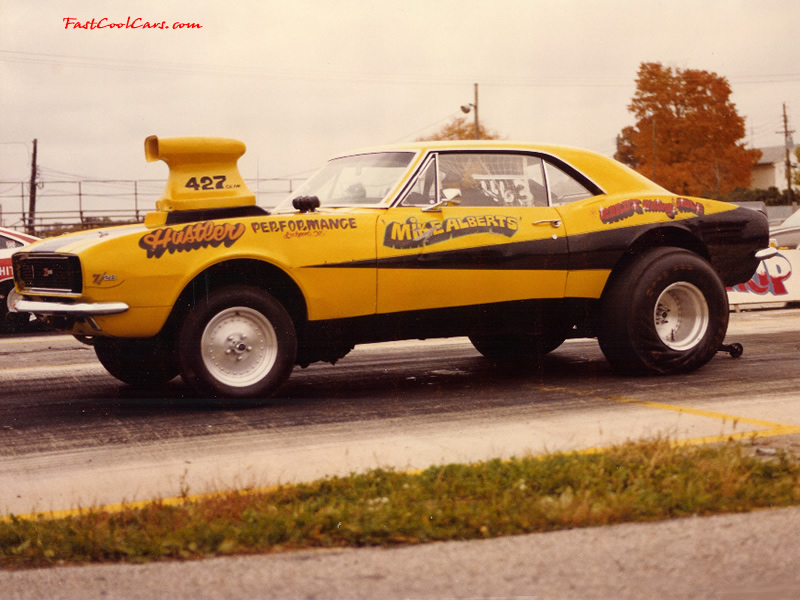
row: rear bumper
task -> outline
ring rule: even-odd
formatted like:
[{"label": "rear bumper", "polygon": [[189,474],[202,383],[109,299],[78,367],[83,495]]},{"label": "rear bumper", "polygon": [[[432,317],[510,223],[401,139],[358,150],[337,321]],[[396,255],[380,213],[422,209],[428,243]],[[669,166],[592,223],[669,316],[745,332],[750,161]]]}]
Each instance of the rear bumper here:
[{"label": "rear bumper", "polygon": [[773,257],[777,255],[778,251],[775,247],[769,247],[756,251],[754,257],[762,261]]}]

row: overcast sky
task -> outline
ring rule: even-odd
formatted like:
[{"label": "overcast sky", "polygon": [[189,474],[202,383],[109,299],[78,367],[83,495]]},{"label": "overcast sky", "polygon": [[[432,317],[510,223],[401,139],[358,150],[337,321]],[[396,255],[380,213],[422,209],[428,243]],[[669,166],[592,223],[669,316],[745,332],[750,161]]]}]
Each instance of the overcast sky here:
[{"label": "overcast sky", "polygon": [[[704,69],[728,78],[739,113],[747,119],[748,141],[757,147],[782,144],[782,103],[787,103],[791,125],[800,123],[800,2],[789,0],[259,0],[225,2],[204,0],[0,0],[0,106],[4,117],[0,137],[0,181],[29,179],[31,140],[38,138],[38,159],[43,179],[158,179],[167,175],[164,164],[144,162],[143,141],[146,136],[213,135],[242,139],[249,149],[239,165],[245,177],[279,177],[309,171],[334,154],[362,147],[409,140],[432,131],[459,113],[459,105],[473,101],[473,83],[478,83],[481,123],[508,139],[574,145],[613,155],[615,136],[634,120],[627,109],[639,63],[653,60],[672,67]],[[81,21],[125,22],[128,18],[170,25],[170,29],[65,29],[68,17]],[[201,29],[173,29],[174,22],[200,23]]]}]

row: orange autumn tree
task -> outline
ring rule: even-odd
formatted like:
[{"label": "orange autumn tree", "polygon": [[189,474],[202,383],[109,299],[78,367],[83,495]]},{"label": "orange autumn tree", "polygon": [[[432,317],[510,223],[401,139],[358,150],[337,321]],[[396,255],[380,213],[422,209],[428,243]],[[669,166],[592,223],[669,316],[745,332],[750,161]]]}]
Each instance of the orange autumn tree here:
[{"label": "orange autumn tree", "polygon": [[659,63],[642,63],[638,71],[636,92],[628,109],[637,119],[636,125],[624,128],[617,139],[616,158],[671,191],[683,195],[721,197],[737,187],[749,188],[752,169],[761,156],[761,151],[744,148],[745,122],[730,99],[731,89],[726,78],[703,70],[665,68]]}]

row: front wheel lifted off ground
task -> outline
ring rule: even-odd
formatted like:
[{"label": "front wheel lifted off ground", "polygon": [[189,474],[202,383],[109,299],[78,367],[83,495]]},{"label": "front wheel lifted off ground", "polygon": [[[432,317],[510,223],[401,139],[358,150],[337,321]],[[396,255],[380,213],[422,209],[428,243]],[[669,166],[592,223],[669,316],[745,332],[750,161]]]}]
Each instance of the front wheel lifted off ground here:
[{"label": "front wheel lifted off ground", "polygon": [[714,355],[723,342],[727,330],[729,314],[728,298],[724,286],[716,272],[706,260],[696,254],[680,248],[664,247],[650,250],[636,258],[620,273],[613,277],[602,300],[598,337],[602,351],[611,364],[619,371],[634,373],[672,374],[689,372],[706,364]]},{"label": "front wheel lifted off ground", "polygon": [[180,370],[184,379],[199,395],[210,399],[215,404],[225,406],[260,404],[267,400],[289,375],[295,362],[297,343],[294,325],[283,305],[266,291],[248,286],[230,286],[213,290],[188,313],[180,329],[178,340]]}]

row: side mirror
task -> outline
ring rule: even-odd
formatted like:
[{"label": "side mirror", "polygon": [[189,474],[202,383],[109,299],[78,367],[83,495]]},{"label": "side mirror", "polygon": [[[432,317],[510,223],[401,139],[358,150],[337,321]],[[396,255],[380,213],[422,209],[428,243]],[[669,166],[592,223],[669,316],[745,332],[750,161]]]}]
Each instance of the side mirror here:
[{"label": "side mirror", "polygon": [[292,204],[295,209],[302,213],[313,212],[321,205],[319,198],[316,196],[300,196],[292,199]]},{"label": "side mirror", "polygon": [[422,208],[422,212],[440,212],[443,206],[455,206],[460,204],[462,199],[461,196],[461,190],[456,188],[447,188],[442,191],[442,199],[435,204]]}]

